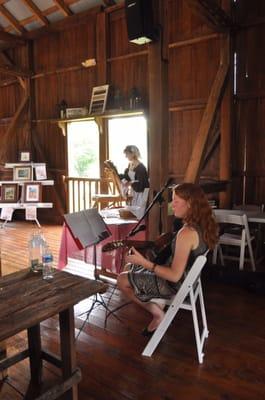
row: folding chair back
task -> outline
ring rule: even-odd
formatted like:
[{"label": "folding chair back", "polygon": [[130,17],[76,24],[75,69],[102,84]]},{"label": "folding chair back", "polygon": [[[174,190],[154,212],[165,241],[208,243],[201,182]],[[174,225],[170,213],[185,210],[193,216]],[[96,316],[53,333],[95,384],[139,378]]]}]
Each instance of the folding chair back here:
[{"label": "folding chair back", "polygon": [[215,215],[216,219],[219,224],[223,224],[242,227],[239,235],[236,231],[235,233],[225,232],[220,235],[219,241],[214,251],[213,258],[213,263],[216,263],[217,259],[217,251],[219,250],[221,257],[222,265],[223,263],[223,258],[239,259],[238,257],[230,256],[226,256],[222,254],[222,251],[220,246],[224,245],[229,246],[236,246],[240,248],[239,265],[239,269],[242,270],[244,265],[245,259],[245,251],[246,247],[248,248],[250,260],[252,267],[253,271],[255,271],[255,263],[252,246],[252,241],[254,240],[254,236],[251,236],[250,234],[247,217],[245,214],[241,215],[235,215],[222,212],[222,210],[215,210]]},{"label": "folding chair back", "polygon": [[[208,336],[209,332],[208,330],[205,309],[201,282],[200,277],[201,272],[207,260],[206,255],[201,255],[197,257],[177,293],[168,303],[169,307],[164,317],[143,351],[142,355],[150,357],[158,345],[168,328],[168,327],[180,309],[188,310],[192,312],[193,322],[199,363],[202,363],[204,355],[202,351],[205,340]],[[197,299],[199,299],[202,321],[202,332],[200,333],[198,317],[196,306]],[[150,301],[155,302],[160,299],[153,299]]]}]

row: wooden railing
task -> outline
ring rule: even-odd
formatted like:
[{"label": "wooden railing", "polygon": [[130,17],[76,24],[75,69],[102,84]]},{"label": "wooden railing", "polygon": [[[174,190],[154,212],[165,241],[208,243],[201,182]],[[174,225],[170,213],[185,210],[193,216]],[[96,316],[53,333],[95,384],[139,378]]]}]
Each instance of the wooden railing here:
[{"label": "wooden railing", "polygon": [[116,194],[115,189],[113,184],[104,178],[100,179],[95,179],[75,177],[68,177],[68,176],[64,178],[66,194],[67,201],[68,207],[68,212],[75,212],[94,207],[93,195],[100,193],[109,193]]}]

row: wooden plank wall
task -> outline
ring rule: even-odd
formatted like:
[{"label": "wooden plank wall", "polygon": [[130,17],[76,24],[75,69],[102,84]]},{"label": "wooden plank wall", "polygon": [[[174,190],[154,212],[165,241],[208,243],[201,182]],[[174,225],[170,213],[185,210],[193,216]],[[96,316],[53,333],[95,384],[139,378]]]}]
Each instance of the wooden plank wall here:
[{"label": "wooden plank wall", "polygon": [[243,27],[236,35],[237,71],[236,120],[235,125],[234,148],[238,150],[234,153],[233,165],[234,187],[234,199],[238,202],[254,203],[258,204],[265,203],[265,160],[264,156],[265,142],[265,76],[264,72],[265,68],[265,58],[263,49],[265,48],[265,3],[261,0],[256,0],[252,2],[239,1],[238,3],[236,16],[238,25]]},{"label": "wooden plank wall", "polygon": [[[89,105],[92,87],[106,82],[98,82],[97,67],[83,68],[81,62],[89,58],[96,58],[97,48],[102,43],[96,43],[98,25],[94,17],[81,20],[80,24],[41,36],[33,41],[31,67],[34,72],[32,81],[33,95],[31,107],[32,123],[32,134],[42,150],[42,154],[33,146],[34,161],[47,161],[50,178],[54,178],[59,195],[64,203],[64,191],[61,176],[66,174],[66,140],[57,125],[49,120],[59,117],[58,105],[64,98],[70,107]],[[169,34],[169,144],[167,164],[170,176],[181,181],[185,172],[210,90],[220,62],[220,36],[206,25],[199,16],[193,13],[185,0],[169,0],[168,26]],[[265,202],[265,169],[263,151],[265,138],[263,129],[264,125],[264,56],[260,50],[264,41],[264,22],[260,21],[260,17],[265,15],[264,2],[256,0],[251,2],[237,1],[236,5],[238,9],[237,18],[240,22],[259,21],[259,24],[240,30],[236,37],[236,46],[238,54],[238,91],[233,138],[233,170],[235,189],[233,193],[234,199],[240,201],[242,197],[244,162],[244,136],[248,141],[247,159],[247,202]],[[107,81],[115,88],[119,88],[124,98],[124,108],[128,108],[128,95],[131,88],[137,86],[148,110],[148,46],[137,46],[128,42],[124,9],[117,7],[107,14]],[[12,117],[20,103],[21,90],[17,82],[4,87],[0,85],[0,164],[14,160],[25,139],[25,129],[29,129],[29,125],[24,124],[15,132],[13,145],[5,136],[9,121],[4,118]],[[219,179],[219,149],[216,148],[209,162],[203,171],[203,176]],[[27,56],[29,50],[25,45],[7,52],[20,68],[29,67]],[[53,188],[46,191],[47,201],[54,201]],[[55,208],[53,217],[61,213]],[[216,122],[217,130],[219,125],[219,113]],[[256,143],[250,146],[250,139]],[[248,78],[245,77],[247,67]]]}]

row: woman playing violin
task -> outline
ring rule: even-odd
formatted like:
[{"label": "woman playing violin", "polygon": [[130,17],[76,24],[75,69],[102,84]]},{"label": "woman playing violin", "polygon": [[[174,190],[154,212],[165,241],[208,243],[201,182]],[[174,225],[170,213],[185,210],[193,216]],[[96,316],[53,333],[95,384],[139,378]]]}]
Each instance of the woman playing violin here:
[{"label": "woman playing violin", "polygon": [[196,257],[204,253],[208,249],[213,249],[218,240],[218,228],[213,215],[212,210],[202,189],[197,185],[189,183],[182,183],[173,188],[173,198],[172,205],[175,217],[181,218],[183,222],[183,226],[177,233],[172,242],[172,255],[165,265],[159,265],[150,261],[141,254],[133,247],[126,259],[128,271],[121,273],[118,277],[118,287],[133,301],[151,313],[152,320],[142,333],[146,336],[150,336],[158,326],[163,318],[164,314],[163,308],[155,303],[149,302],[153,298],[162,298],[167,299],[172,297],[179,289],[185,275],[193,263]]}]

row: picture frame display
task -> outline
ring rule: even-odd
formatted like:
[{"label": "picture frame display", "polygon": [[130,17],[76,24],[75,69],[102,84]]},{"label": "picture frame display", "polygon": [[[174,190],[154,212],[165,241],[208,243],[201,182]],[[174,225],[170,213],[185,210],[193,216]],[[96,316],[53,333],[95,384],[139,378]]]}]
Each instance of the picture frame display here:
[{"label": "picture frame display", "polygon": [[31,166],[14,166],[13,171],[13,180],[16,181],[30,181],[32,178],[32,170]]},{"label": "picture frame display", "polygon": [[26,203],[36,203],[41,202],[42,192],[42,187],[41,183],[33,182],[28,182],[24,184],[24,189],[23,202]]},{"label": "picture frame display", "polygon": [[4,184],[4,182],[1,186],[1,202],[4,203],[15,203],[18,201],[18,197],[19,189],[17,184],[16,183],[12,184]]},{"label": "picture frame display", "polygon": [[19,152],[19,162],[23,162],[28,163],[26,162],[31,162],[31,152],[26,150],[23,150]]},{"label": "picture frame display", "polygon": [[47,179],[46,164],[42,164],[38,165],[35,165],[35,177],[37,181],[44,180],[46,180]]}]

